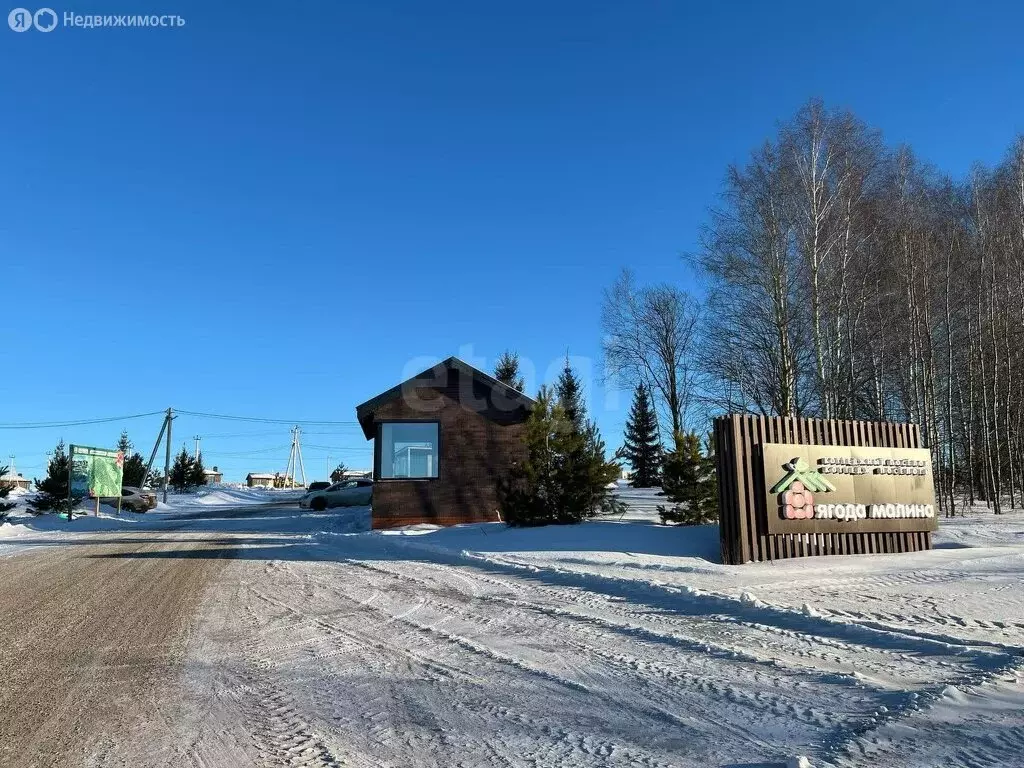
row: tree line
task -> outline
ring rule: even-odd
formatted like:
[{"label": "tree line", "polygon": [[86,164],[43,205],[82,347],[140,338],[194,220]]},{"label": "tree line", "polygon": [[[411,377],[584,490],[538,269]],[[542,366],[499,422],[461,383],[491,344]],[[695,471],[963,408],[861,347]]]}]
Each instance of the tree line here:
[{"label": "tree line", "polygon": [[604,294],[605,361],[612,376],[635,386],[643,384],[658,401],[662,427],[670,436],[723,412],[918,423],[932,457],[941,506],[951,515],[958,501],[984,500],[998,514],[1006,502],[1015,506],[1024,487],[1024,373],[1021,338],[1024,327],[1024,136],[1015,140],[995,168],[975,166],[965,179],[953,179],[917,158],[909,146],[887,147],[880,133],[850,112],[811,100],[742,163],[727,168],[722,195],[703,230],[698,251],[686,258],[704,283],[700,301],[675,286],[638,287],[627,273]]}]

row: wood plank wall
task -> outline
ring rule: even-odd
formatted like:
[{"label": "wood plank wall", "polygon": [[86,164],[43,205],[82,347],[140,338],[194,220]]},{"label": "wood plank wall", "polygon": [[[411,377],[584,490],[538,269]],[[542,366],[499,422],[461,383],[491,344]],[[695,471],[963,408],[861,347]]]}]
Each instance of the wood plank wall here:
[{"label": "wood plank wall", "polygon": [[769,534],[763,491],[764,483],[761,447],[762,443],[790,443],[876,447],[919,448],[922,444],[918,425],[881,422],[827,420],[790,417],[766,417],[735,414],[714,419],[714,433],[719,490],[720,532],[723,563],[732,564],[817,555],[899,553],[931,549],[931,532],[868,533]]}]

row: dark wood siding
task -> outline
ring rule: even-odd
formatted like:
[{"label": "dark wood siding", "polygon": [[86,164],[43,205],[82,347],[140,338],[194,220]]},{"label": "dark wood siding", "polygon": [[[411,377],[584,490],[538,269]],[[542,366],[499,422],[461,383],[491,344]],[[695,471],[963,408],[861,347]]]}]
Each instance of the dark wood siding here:
[{"label": "dark wood siding", "polygon": [[813,555],[887,553],[910,552],[932,548],[932,539],[930,531],[914,531],[878,533],[769,534],[763,490],[764,482],[761,447],[765,443],[806,443],[826,445],[907,448],[922,448],[919,427],[913,424],[732,415],[715,419],[714,426],[719,493],[721,551],[724,564],[733,564]]},{"label": "dark wood siding", "polygon": [[485,389],[467,382],[463,389],[457,379],[447,386],[410,388],[400,397],[381,404],[373,413],[374,425],[389,421],[436,421],[439,425],[439,448],[438,475],[436,479],[410,480],[405,479],[381,480],[379,450],[374,451],[373,528],[383,528],[420,523],[447,525],[497,520],[497,482],[523,454],[523,430],[527,413],[524,408],[496,408]]}]

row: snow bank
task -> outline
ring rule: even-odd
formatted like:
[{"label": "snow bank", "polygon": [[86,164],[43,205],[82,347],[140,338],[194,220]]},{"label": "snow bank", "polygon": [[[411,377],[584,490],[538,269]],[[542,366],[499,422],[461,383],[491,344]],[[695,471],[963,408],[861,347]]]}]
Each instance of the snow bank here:
[{"label": "snow bank", "polygon": [[[297,501],[306,492],[301,489],[283,489],[249,488],[244,486],[212,485],[187,493],[170,493],[166,505],[161,501],[156,508],[161,511],[217,507],[236,507],[244,505]],[[158,493],[158,498],[162,498],[162,494]]]}]

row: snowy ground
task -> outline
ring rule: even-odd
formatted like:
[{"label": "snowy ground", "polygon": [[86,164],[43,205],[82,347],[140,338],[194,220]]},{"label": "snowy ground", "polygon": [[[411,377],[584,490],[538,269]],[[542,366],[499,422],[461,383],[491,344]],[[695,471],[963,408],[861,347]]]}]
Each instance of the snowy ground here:
[{"label": "snowy ground", "polygon": [[148,530],[215,537],[202,556],[233,558],[209,586],[191,632],[183,678],[172,687],[175,716],[145,722],[146,758],[142,760],[131,737],[108,744],[96,764],[170,765],[563,766],[772,766],[803,754],[815,765],[945,766],[1024,765],[1024,519],[1019,514],[942,520],[935,551],[907,555],[836,557],[734,567],[719,565],[716,527],[671,528],[655,525],[651,500],[639,495],[622,521],[606,520],[568,527],[515,530],[496,524],[369,533],[366,509],[308,513],[292,509],[210,510],[199,518],[143,522]]},{"label": "snowy ground", "polygon": [[[72,522],[53,514],[36,515],[32,513],[28,502],[36,494],[19,488],[11,492],[8,501],[15,504],[4,522],[0,522],[0,542],[10,545],[32,538],[43,532],[57,539],[78,534],[102,531],[131,530],[136,527],[145,528],[163,520],[191,517],[197,514],[244,507],[292,503],[301,495],[302,491],[241,487],[229,485],[214,485],[188,493],[169,493],[167,502],[159,501],[156,508],[140,515],[123,508],[119,514],[115,507],[101,504],[98,515],[93,502],[87,500],[80,503],[74,512]],[[14,552],[9,545],[4,551]],[[158,499],[163,498],[157,490]]]}]

